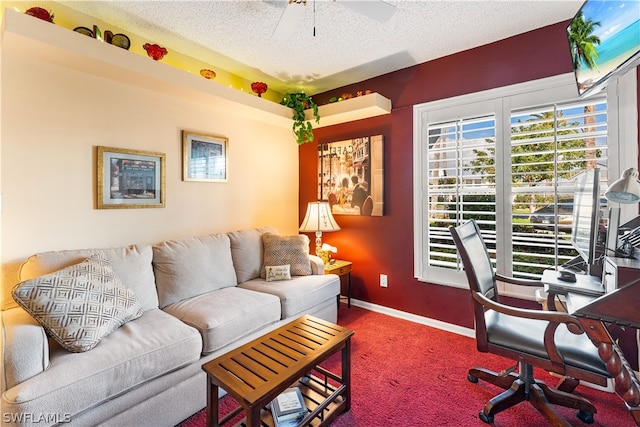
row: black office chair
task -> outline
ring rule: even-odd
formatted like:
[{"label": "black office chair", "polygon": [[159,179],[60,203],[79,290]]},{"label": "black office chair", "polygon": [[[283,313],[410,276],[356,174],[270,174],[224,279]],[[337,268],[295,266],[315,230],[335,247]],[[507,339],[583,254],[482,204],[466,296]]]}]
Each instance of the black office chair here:
[{"label": "black office chair", "polygon": [[449,228],[461,257],[470,287],[474,312],[477,347],[480,352],[492,353],[517,361],[517,365],[498,373],[482,368],[473,368],[468,371],[468,381],[476,382],[480,379],[501,387],[506,391],[489,400],[479,415],[483,422],[492,423],[496,414],[523,401],[528,401],[555,426],[570,426],[551,404],[578,409],[578,418],[587,423],[593,423],[596,409],[589,401],[579,396],[553,388],[533,377],[533,366],[561,375],[605,386],[610,376],[594,345],[586,335],[576,317],[561,312],[521,309],[500,303],[496,281],[526,286],[542,286],[541,282],[516,279],[499,275],[494,270],[479,227],[473,219],[461,225]]}]

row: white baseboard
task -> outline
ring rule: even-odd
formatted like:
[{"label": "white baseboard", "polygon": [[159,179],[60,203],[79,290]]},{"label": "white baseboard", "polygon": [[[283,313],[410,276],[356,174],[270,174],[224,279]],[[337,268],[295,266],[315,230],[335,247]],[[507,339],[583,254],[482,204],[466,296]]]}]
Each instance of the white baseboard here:
[{"label": "white baseboard", "polygon": [[352,305],[398,318],[410,321],[461,335],[476,339],[474,329],[471,329],[429,318],[409,313],[383,306],[351,298],[351,303]]}]

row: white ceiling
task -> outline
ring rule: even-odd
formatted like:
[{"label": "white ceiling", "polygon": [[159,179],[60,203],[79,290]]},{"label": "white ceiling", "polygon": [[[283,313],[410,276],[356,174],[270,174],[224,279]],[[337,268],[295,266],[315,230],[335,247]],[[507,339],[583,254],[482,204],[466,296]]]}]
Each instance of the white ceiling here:
[{"label": "white ceiling", "polygon": [[308,0],[303,16],[292,38],[282,41],[273,40],[272,35],[287,4],[287,0],[149,1],[102,1],[58,1],[64,5],[122,28],[174,51],[188,54],[221,69],[237,74],[251,81],[261,80],[277,91],[303,90],[311,94],[322,92],[502,39],[548,25],[570,19],[582,5],[583,0],[479,0],[471,1],[449,0],[386,0],[397,7],[395,14],[385,23],[375,21],[344,6],[345,0]]}]

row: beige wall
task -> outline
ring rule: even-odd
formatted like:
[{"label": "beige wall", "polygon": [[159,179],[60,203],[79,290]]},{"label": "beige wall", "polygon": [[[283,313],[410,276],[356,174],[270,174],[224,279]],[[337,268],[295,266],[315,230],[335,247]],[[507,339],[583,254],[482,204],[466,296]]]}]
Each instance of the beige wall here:
[{"label": "beige wall", "polygon": [[[33,253],[51,250],[122,245],[139,242],[154,243],[166,239],[273,224],[281,233],[297,233],[298,209],[298,149],[290,128],[268,124],[182,98],[177,98],[2,51],[1,170],[2,215],[0,237],[4,288],[11,286],[17,262]],[[129,209],[99,210],[95,208],[95,148],[99,145],[161,152],[166,153],[166,207],[155,209]],[[185,182],[181,180],[181,129],[189,129],[218,134],[229,138],[229,183]]]}]

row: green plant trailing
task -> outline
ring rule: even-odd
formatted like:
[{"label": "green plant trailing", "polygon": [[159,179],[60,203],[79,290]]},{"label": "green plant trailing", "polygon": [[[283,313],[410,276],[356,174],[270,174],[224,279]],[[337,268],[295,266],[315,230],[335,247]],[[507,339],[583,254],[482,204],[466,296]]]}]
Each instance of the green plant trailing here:
[{"label": "green plant trailing", "polygon": [[308,142],[312,142],[314,138],[311,122],[305,121],[305,110],[312,107],[316,123],[319,123],[320,117],[318,111],[318,107],[309,96],[302,92],[298,92],[294,93],[286,93],[283,98],[280,104],[288,107],[294,110],[293,118],[294,122],[292,127],[293,131],[296,136],[298,145]]}]

